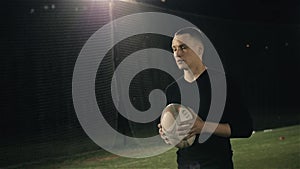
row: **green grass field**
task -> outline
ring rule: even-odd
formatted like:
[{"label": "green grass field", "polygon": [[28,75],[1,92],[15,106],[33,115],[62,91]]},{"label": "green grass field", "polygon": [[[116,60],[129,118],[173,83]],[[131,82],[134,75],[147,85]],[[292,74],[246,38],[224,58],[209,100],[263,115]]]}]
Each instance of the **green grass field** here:
[{"label": "green grass field", "polygon": [[[232,139],[232,143],[234,154],[234,161],[235,169],[300,169],[300,125],[296,126],[293,126],[276,129],[265,132],[261,131],[257,132],[247,139]],[[88,169],[92,169],[121,168],[125,169],[140,168],[168,168],[173,169],[177,167],[176,160],[176,148],[157,156],[143,159],[135,159],[120,157],[109,153],[102,150],[61,158],[42,160],[42,161],[25,165],[19,166],[16,168],[45,169]],[[283,140],[278,139],[282,136],[284,136]]]}]

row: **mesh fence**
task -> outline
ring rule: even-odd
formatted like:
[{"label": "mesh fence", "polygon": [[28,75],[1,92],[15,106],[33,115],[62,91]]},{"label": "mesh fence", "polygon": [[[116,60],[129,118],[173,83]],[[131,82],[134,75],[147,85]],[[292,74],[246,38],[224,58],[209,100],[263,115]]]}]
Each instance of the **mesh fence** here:
[{"label": "mesh fence", "polygon": [[[75,63],[81,49],[90,36],[101,27],[114,19],[133,13],[154,11],[172,14],[185,18],[200,28],[211,40],[218,52],[224,65],[226,72],[231,74],[238,78],[249,109],[254,118],[255,128],[260,129],[275,127],[299,123],[300,119],[296,99],[299,94],[299,82],[289,83],[290,78],[295,78],[297,72],[299,73],[299,49],[298,50],[300,30],[292,25],[280,25],[220,19],[176,11],[139,3],[92,1],[73,2],[69,1],[28,1],[26,2],[12,2],[7,5],[6,13],[9,17],[5,19],[2,29],[4,43],[1,58],[0,74],[1,78],[0,135],[0,167],[35,161],[45,158],[63,156],[101,149],[89,139],[82,129],[76,116],[73,105],[72,96],[72,76]],[[98,104],[105,113],[103,114],[108,123],[119,132],[132,137],[149,137],[157,134],[157,124],[159,119],[143,124],[129,121],[118,112],[111,98],[111,81],[112,75],[120,62],[133,52],[148,48],[157,48],[170,50],[171,37],[154,34],[142,34],[125,39],[113,47],[106,55],[99,67],[96,80],[96,93]],[[141,72],[132,80],[129,93],[132,104],[140,111],[147,110],[149,106],[148,95],[154,89],[164,90],[173,79],[167,73],[154,69],[150,69]],[[282,66],[289,69],[277,69]]]}]

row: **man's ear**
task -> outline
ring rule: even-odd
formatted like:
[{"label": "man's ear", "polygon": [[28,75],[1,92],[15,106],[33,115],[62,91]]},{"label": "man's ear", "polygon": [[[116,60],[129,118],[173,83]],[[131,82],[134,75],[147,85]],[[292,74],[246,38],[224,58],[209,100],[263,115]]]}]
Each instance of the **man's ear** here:
[{"label": "man's ear", "polygon": [[202,57],[204,52],[204,48],[201,46],[200,45],[197,49],[197,53],[201,60],[202,60]]}]

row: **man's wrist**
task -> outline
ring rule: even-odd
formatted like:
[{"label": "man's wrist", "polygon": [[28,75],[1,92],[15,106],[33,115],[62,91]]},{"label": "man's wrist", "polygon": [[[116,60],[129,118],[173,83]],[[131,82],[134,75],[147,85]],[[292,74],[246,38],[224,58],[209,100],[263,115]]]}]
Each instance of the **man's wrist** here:
[{"label": "man's wrist", "polygon": [[202,128],[201,132],[204,133],[208,133],[213,134],[218,125],[218,123],[207,122],[203,121],[204,122],[200,125],[202,125]]}]

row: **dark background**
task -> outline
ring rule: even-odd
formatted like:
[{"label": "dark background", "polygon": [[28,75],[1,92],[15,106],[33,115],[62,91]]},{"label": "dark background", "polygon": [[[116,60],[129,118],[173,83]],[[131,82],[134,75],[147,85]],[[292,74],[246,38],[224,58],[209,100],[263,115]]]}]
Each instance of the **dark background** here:
[{"label": "dark background", "polygon": [[[86,135],[79,124],[73,107],[72,94],[72,78],[74,65],[81,49],[90,36],[104,25],[116,18],[139,12],[159,11],[179,16],[188,20],[199,27],[208,37],[214,45],[220,56],[226,72],[236,77],[242,89],[243,95],[250,112],[253,117],[255,130],[261,130],[297,124],[300,122],[299,108],[300,84],[299,80],[300,64],[300,3],[285,1],[257,0],[242,2],[237,0],[221,1],[202,0],[198,1],[139,1],[134,2],[114,1],[111,9],[108,1],[28,1],[7,1],[2,6],[1,42],[0,73],[1,84],[0,95],[0,167],[33,161],[48,157],[56,157],[99,149]],[[134,51],[152,47],[170,50],[170,38],[152,34],[144,34],[128,38],[118,44],[107,53],[105,62],[99,68],[96,81],[96,93],[99,106],[111,113],[105,115],[109,123],[120,132],[131,136],[140,137],[145,130],[151,135],[156,133],[156,121],[144,125],[132,123],[124,118],[115,110],[111,101],[105,99],[110,97],[110,77],[119,62]],[[147,94],[153,89],[158,88],[163,89],[172,79],[165,73],[155,70],[148,70],[140,73],[132,82],[130,89],[132,102],[137,109],[144,110],[148,108]]]}]

